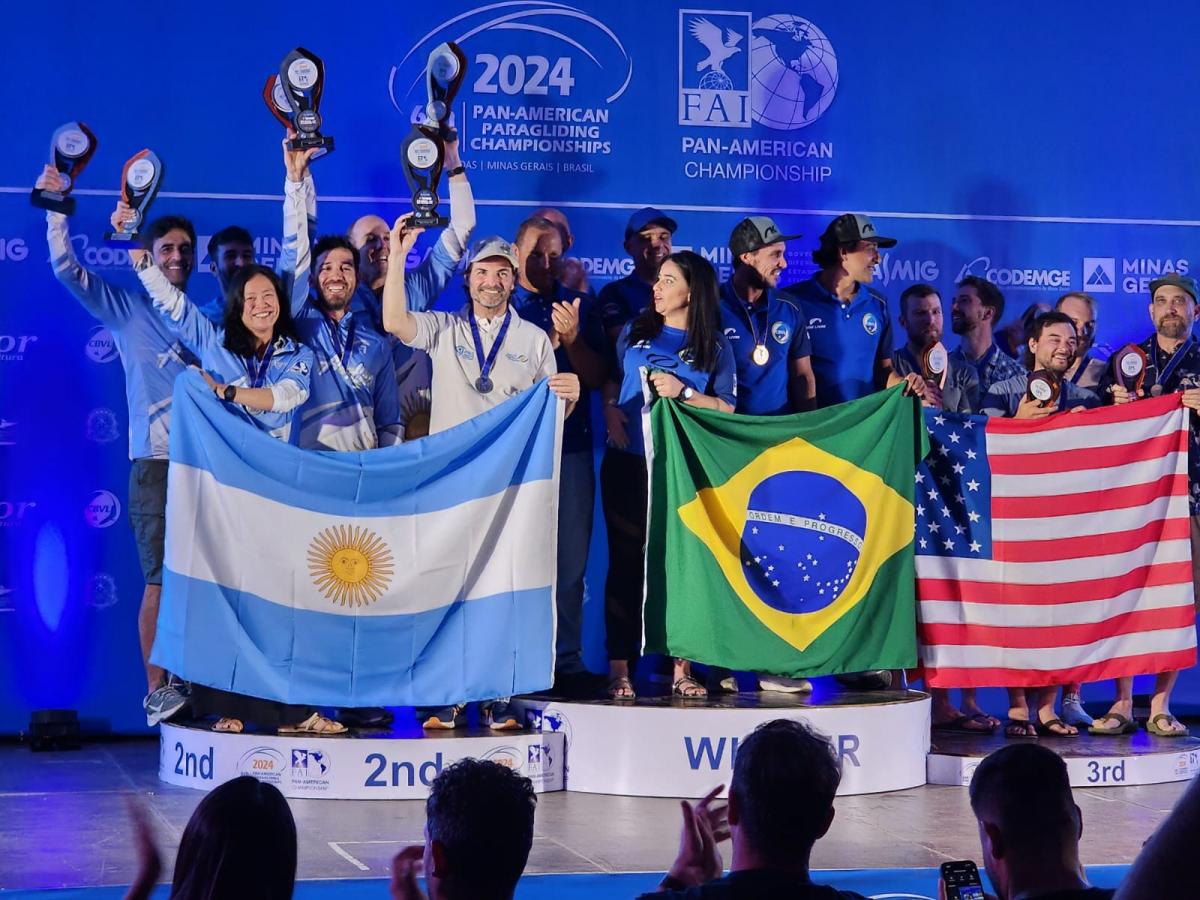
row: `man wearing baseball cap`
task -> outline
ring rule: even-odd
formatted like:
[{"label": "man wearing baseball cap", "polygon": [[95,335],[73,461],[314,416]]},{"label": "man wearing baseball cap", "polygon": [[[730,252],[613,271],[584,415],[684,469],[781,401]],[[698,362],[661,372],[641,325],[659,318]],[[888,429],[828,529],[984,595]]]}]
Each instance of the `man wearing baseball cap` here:
[{"label": "man wearing baseball cap", "polygon": [[600,314],[611,344],[615,345],[616,339],[624,324],[640,313],[651,302],[653,285],[657,277],[659,264],[672,252],[672,237],[677,228],[676,221],[655,207],[643,207],[631,215],[626,225],[624,235],[624,248],[633,261],[633,271],[628,275],[605,286],[598,295]]},{"label": "man wearing baseball cap", "polygon": [[[1147,357],[1140,394],[1132,394],[1116,381],[1110,366],[1100,384],[1100,395],[1117,404],[1128,403],[1145,396],[1157,396],[1167,393],[1180,393],[1183,405],[1190,409],[1188,458],[1193,584],[1195,596],[1200,601],[1200,489],[1200,374],[1200,345],[1192,332],[1197,310],[1197,283],[1191,276],[1172,274],[1151,281],[1149,312],[1155,333],[1137,345]],[[1157,674],[1150,704],[1150,715],[1145,726],[1152,734],[1163,737],[1188,736],[1188,728],[1170,713],[1170,695],[1178,676],[1177,670]],[[1107,714],[1095,719],[1089,730],[1092,734],[1119,735],[1133,733],[1139,728],[1133,718],[1133,678],[1117,678],[1117,697]]]},{"label": "man wearing baseball cap", "polygon": [[821,269],[809,280],[792,285],[785,292],[798,300],[807,316],[813,368],[816,376],[816,406],[823,407],[865,396],[875,391],[906,381],[912,393],[923,398],[926,382],[916,373],[902,377],[894,372],[891,358],[892,328],[886,297],[870,287],[879,258],[878,248],[891,248],[897,240],[879,235],[869,217],[859,214],[844,214],[834,219],[824,231],[812,259]]}]

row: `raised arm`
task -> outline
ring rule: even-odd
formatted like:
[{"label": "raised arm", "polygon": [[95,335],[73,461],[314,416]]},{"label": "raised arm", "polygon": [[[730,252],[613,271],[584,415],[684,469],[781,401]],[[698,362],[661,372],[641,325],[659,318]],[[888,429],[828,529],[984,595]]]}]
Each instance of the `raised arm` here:
[{"label": "raised arm", "polygon": [[[449,177],[450,209],[450,223],[432,249],[418,265],[405,275],[409,309],[420,312],[430,309],[451,279],[459,263],[465,255],[469,240],[476,223],[475,209],[472,192],[464,172]],[[446,144],[446,170],[451,171],[461,165],[457,139]]]},{"label": "raised arm", "polygon": [[168,328],[179,337],[182,343],[198,355],[203,355],[205,351],[222,343],[223,332],[207,318],[183,291],[172,285],[163,272],[153,263],[149,253],[141,249],[131,249],[129,254],[137,276],[150,297],[154,308]]},{"label": "raised arm", "polygon": [[[288,149],[288,138],[283,140],[283,154],[287,174],[284,187],[283,241],[278,271],[288,289],[290,310],[293,316],[298,316],[308,298],[309,289],[308,282],[312,264],[311,252],[312,236],[316,227],[316,201],[315,186],[308,167],[318,148],[296,151]],[[290,130],[287,137],[295,137]]]},{"label": "raised arm", "polygon": [[[385,330],[407,344],[417,337],[417,322],[408,305],[405,274],[402,263],[388,268],[383,291],[383,322]],[[417,237],[425,229],[408,226],[412,213],[400,217],[395,222],[389,236],[391,259],[402,261],[412,247]]]}]

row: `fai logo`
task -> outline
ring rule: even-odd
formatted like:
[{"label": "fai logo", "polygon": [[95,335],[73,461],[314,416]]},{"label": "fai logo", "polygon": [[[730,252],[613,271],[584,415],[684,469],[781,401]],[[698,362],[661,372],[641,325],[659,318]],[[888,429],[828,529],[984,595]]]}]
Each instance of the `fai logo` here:
[{"label": "fai logo", "polygon": [[750,13],[684,9],[679,14],[679,125],[749,128],[753,121],[777,130],[794,130],[814,123],[833,102],[838,80],[837,58],[828,37],[808,19],[781,13],[753,19]]},{"label": "fai logo", "polygon": [[121,506],[116,496],[107,490],[99,490],[94,492],[84,508],[84,518],[91,527],[98,528],[106,528],[114,524],[120,518]]},{"label": "fai logo", "polygon": [[1083,276],[1084,290],[1093,293],[1115,293],[1115,258],[1102,258],[1086,257],[1083,261]]}]

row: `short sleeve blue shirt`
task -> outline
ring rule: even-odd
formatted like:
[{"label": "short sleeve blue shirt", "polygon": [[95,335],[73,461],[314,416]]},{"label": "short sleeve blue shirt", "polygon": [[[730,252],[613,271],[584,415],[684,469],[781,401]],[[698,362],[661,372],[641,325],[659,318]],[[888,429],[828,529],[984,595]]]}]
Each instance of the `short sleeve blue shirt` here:
[{"label": "short sleeve blue shirt", "polygon": [[728,341],[722,336],[718,336],[718,350],[716,364],[711,372],[698,371],[684,356],[686,331],[665,326],[654,339],[629,345],[630,324],[626,324],[618,338],[616,350],[617,374],[621,387],[618,403],[628,420],[626,428],[629,439],[628,452],[643,456],[645,452],[640,413],[647,402],[643,395],[640,369],[669,371],[694,390],[723,400],[736,407],[737,377],[733,353]]},{"label": "short sleeve blue shirt", "polygon": [[[807,319],[798,302],[773,290],[766,291],[766,301],[751,306],[738,296],[730,280],[721,286],[720,297],[721,327],[732,348],[738,377],[738,395],[737,412],[755,415],[782,415],[792,412],[788,394],[791,361],[811,355],[810,343],[807,331]],[[753,360],[753,352],[757,344],[766,345],[769,356],[766,364],[760,365]]]},{"label": "short sleeve blue shirt", "polygon": [[819,408],[863,397],[876,392],[875,373],[878,361],[890,357],[893,342],[890,316],[885,298],[861,283],[850,301],[842,301],[831,293],[814,277],[789,287],[783,292],[799,302],[808,320],[808,334],[811,344],[811,356],[816,382],[816,400]]},{"label": "short sleeve blue shirt", "polygon": [[597,299],[597,304],[604,329],[610,332],[615,328],[619,328],[636,316],[652,302],[652,286],[641,279],[634,272],[627,276],[612,282],[602,288]]}]

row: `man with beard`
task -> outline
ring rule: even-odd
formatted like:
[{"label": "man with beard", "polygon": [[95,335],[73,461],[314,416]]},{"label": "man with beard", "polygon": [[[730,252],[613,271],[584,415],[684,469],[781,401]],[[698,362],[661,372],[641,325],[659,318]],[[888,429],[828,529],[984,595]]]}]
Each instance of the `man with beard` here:
[{"label": "man with beard", "polygon": [[982,412],[988,415],[1027,419],[1043,418],[1060,411],[1079,407],[1090,408],[1099,405],[1099,397],[1091,391],[1077,386],[1062,378],[1076,357],[1076,335],[1074,323],[1066,314],[1051,311],[1035,319],[1031,327],[1027,344],[1033,359],[1033,371],[1046,371],[1059,380],[1060,394],[1055,402],[1045,405],[1027,395],[1029,372],[1022,371],[991,386],[982,399]]},{"label": "man with beard", "polygon": [[1102,380],[1106,367],[1106,362],[1091,355],[1097,328],[1097,319],[1096,300],[1090,295],[1083,292],[1070,292],[1059,297],[1055,305],[1055,309],[1069,316],[1075,324],[1078,337],[1076,360],[1068,370],[1065,377],[1080,387],[1096,390]]},{"label": "man with beard", "polygon": [[999,348],[994,339],[994,333],[1004,313],[1004,297],[996,285],[978,276],[968,275],[959,282],[951,307],[952,330],[962,338],[958,348],[950,353],[951,361],[972,367],[976,370],[980,396],[984,396],[995,383],[1021,374],[1024,370],[1020,363]]},{"label": "man with beard", "polygon": [[[164,548],[169,426],[174,379],[186,368],[200,362],[164,324],[144,289],[119,286],[82,267],[73,250],[66,216],[49,210],[46,215],[50,261],[55,275],[90,314],[110,330],[124,369],[129,422],[129,455],[132,462],[127,507],[145,583],[138,619],[139,638],[148,691],[143,703],[149,726],[170,719],[188,703],[185,692],[164,670],[149,661],[155,636],[161,591]],[[184,291],[194,266],[195,231],[190,221],[178,216],[164,216],[150,222],[141,232],[140,242],[172,285]],[[63,187],[62,174],[47,164],[35,187],[56,192]],[[133,217],[134,211],[122,200],[110,219],[115,230]]]},{"label": "man with beard", "polygon": [[813,260],[821,268],[811,279],[790,286],[783,292],[799,302],[808,320],[808,335],[811,342],[812,366],[816,379],[816,407],[821,408],[868,395],[877,390],[907,381],[909,391],[924,398],[926,381],[915,373],[903,377],[894,372],[891,359],[892,331],[886,298],[869,286],[874,279],[874,270],[879,261],[879,248],[895,247],[897,240],[879,236],[872,221],[865,215],[845,214],[835,218],[821,235],[819,248],[813,252]]},{"label": "man with beard", "polygon": [[598,296],[599,312],[610,343],[613,347],[622,327],[651,303],[653,285],[657,278],[659,265],[672,251],[672,237],[677,228],[675,220],[654,207],[646,207],[634,212],[630,217],[625,228],[624,248],[633,261],[633,272],[604,286]]},{"label": "man with beard", "polygon": [[[542,328],[523,319],[510,302],[517,282],[519,263],[516,249],[501,237],[487,237],[475,244],[466,273],[467,304],[457,312],[411,312],[407,306],[405,280],[392,273],[385,283],[383,298],[384,325],[394,337],[430,354],[437,388],[432,400],[430,431],[437,434],[497,406],[547,377],[550,389],[565,402],[568,417],[580,397],[580,381],[575,373],[558,373],[550,337]],[[417,715],[426,729],[454,729],[464,722],[465,703],[439,709],[417,708]],[[493,730],[517,730],[522,727],[506,697],[483,703],[483,721]],[[410,215],[399,218],[390,235],[392,253],[405,251],[422,229],[409,227]]]},{"label": "man with beard", "polygon": [[210,237],[206,248],[209,259],[209,270],[218,280],[218,293],[206,303],[197,305],[202,313],[215,324],[222,324],[225,311],[225,296],[234,274],[245,266],[254,264],[256,259],[253,238],[244,227],[233,225],[222,229]]},{"label": "man with beard", "polygon": [[[935,288],[928,284],[919,283],[910,286],[901,294],[899,323],[907,336],[907,343],[892,354],[894,371],[905,376],[914,373],[925,376],[923,358],[926,351],[940,341],[943,335],[943,314],[940,296]],[[927,379],[927,389],[923,404],[948,411],[967,414],[977,411],[979,404],[979,387],[977,375],[973,367],[948,359],[944,387],[940,388]]]},{"label": "man with beard", "polygon": [[[1184,406],[1190,410],[1188,455],[1193,583],[1196,597],[1200,600],[1200,425],[1196,412],[1200,409],[1200,345],[1192,334],[1197,305],[1197,284],[1191,276],[1172,274],[1153,280],[1150,285],[1151,301],[1148,309],[1156,332],[1138,345],[1147,356],[1143,394],[1153,396],[1179,391]],[[1170,696],[1179,672],[1158,673],[1151,699],[1147,730],[1156,735],[1166,737],[1186,736],[1190,731],[1170,713]],[[1117,697],[1107,714],[1096,719],[1089,731],[1094,734],[1112,735],[1133,733],[1138,729],[1133,717],[1133,678],[1118,678]],[[1102,380],[1101,392],[1117,404],[1132,402],[1136,397],[1114,381],[1110,367]]]}]

